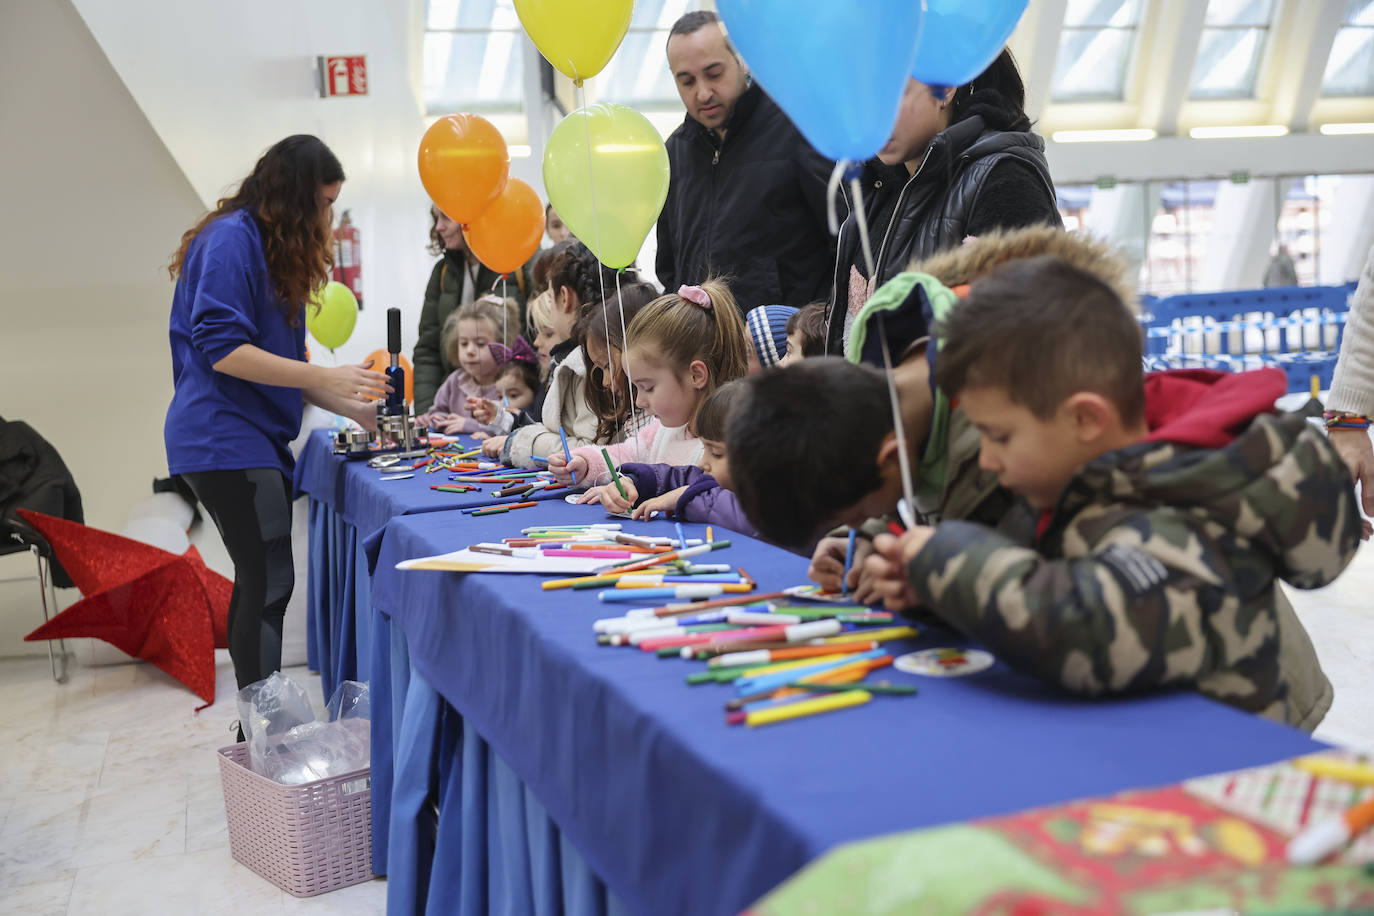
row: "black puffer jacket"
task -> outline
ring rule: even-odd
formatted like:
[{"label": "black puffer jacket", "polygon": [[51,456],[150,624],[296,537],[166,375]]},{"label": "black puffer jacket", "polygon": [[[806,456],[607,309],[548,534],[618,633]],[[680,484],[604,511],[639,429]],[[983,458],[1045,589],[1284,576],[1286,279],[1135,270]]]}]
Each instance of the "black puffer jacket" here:
[{"label": "black puffer jacket", "polygon": [[[982,114],[974,114],[936,135],[916,173],[909,176],[904,165],[887,166],[875,159],[865,163],[861,184],[877,278],[875,289],[905,269],[912,259],[923,259],[940,250],[962,243],[963,238],[997,228],[1013,228],[1042,223],[1062,225],[1041,137],[1028,131],[992,129]],[[842,356],[852,267],[865,279],[868,275],[849,188],[844,198],[852,211],[840,230],[827,335],[827,353]]]},{"label": "black puffer jacket", "polygon": [[709,276],[730,275],[732,292],[742,310],[769,304],[802,305],[827,298],[835,244],[827,227],[826,190],[833,163],[814,151],[774,101],[753,84],[738,99],[723,140],[688,115],[666,142],[672,171],[669,192],[657,226],[656,276],[665,290],[674,291],[682,284],[699,284]]},{"label": "black puffer jacket", "polygon": [[[17,546],[11,535],[18,532],[28,543],[46,544],[41,537],[20,517],[17,510],[22,508],[77,522],[85,522],[81,496],[71,473],[54,447],[25,422],[0,419],[0,553],[12,552]],[[74,585],[71,579],[54,556],[52,560],[53,581],[58,588],[69,588]]]}]

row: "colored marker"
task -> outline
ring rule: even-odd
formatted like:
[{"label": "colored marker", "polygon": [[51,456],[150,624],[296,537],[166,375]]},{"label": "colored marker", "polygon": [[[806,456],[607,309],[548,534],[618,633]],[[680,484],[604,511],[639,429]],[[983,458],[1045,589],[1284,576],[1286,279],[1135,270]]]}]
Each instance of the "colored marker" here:
[{"label": "colored marker", "polygon": [[743,721],[750,727],[758,727],[865,704],[872,699],[872,694],[864,690],[856,689],[834,694],[822,696],[773,708],[748,712]]},{"label": "colored marker", "polygon": [[667,598],[682,600],[691,600],[701,598],[711,598],[721,595],[725,586],[710,584],[685,585],[668,588],[622,589],[617,588],[600,592],[598,598],[604,602],[637,602]]},{"label": "colored marker", "polygon": [[852,568],[856,547],[856,540],[857,530],[851,527],[849,531],[847,549],[842,576],[842,594],[847,595],[849,592],[849,584],[848,580]]},{"label": "colored marker", "polygon": [[533,456],[530,460],[534,463],[547,465],[548,459],[543,457]]},{"label": "colored marker", "polygon": [[1367,786],[1374,785],[1374,765],[1341,760],[1318,756],[1308,756],[1296,759],[1293,763],[1294,767],[1319,777]]},{"label": "colored marker", "polygon": [[708,544],[714,541],[713,532],[712,526],[708,525],[706,529],[706,540]]},{"label": "colored marker", "polygon": [[687,544],[685,535],[681,522],[676,522],[675,526],[678,538],[678,546],[681,548],[686,548]]},{"label": "colored marker", "polygon": [[482,516],[503,513],[515,509],[538,506],[538,502],[525,502],[474,510],[462,510],[473,516]]},{"label": "colored marker", "polygon": [[768,650],[753,650],[723,654],[711,659],[708,663],[710,667],[721,669],[742,666],[751,667],[767,665],[771,662],[776,662],[823,657],[838,654],[851,654],[864,652],[879,647],[879,642],[871,641],[866,643],[858,642],[834,645],[799,646]]},{"label": "colored marker", "polygon": [[[880,681],[872,684],[864,684],[861,688],[875,695],[893,695],[910,696],[915,695],[919,692],[915,686]],[[790,682],[786,687],[810,692],[831,693],[854,689],[852,686],[814,682]]]},{"label": "colored marker", "polygon": [[1342,849],[1349,842],[1374,825],[1374,796],[1348,809],[1339,816],[1318,822],[1299,833],[1287,846],[1287,858],[1293,864],[1302,866],[1313,865]]},{"label": "colored marker", "polygon": [[881,648],[850,656],[843,656],[836,660],[811,663],[789,671],[743,678],[736,682],[737,692],[741,695],[776,689],[785,685],[790,681],[854,665],[866,664],[869,660],[875,660],[887,655]]},{"label": "colored marker", "polygon": [[623,499],[628,500],[627,494],[617,472],[615,465],[610,456],[607,448],[602,447],[601,451],[610,473],[612,480]]},{"label": "colored marker", "polygon": [[730,546],[730,540],[722,540],[717,542],[677,550],[664,554],[660,554],[650,559],[623,565],[615,564],[605,570],[623,572],[668,562],[679,559],[686,559]]},{"label": "colored marker", "polygon": [[380,477],[379,479],[383,481],[390,481],[408,479],[415,477],[413,473],[405,473],[403,474],[398,474]]},{"label": "colored marker", "polygon": [[577,478],[575,472],[571,468],[571,463],[572,457],[568,442],[564,428],[560,424],[560,436],[565,454],[566,461],[569,467],[569,471],[571,475],[572,482],[575,486],[577,483]]}]

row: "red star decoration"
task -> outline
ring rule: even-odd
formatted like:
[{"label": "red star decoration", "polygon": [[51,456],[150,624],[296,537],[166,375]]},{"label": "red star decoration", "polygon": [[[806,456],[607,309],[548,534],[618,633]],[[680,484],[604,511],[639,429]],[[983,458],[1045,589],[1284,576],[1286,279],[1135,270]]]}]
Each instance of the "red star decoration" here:
[{"label": "red star decoration", "polygon": [[233,583],[208,569],[194,546],[181,556],[139,541],[47,515],[20,509],[21,516],[44,536],[84,597],[25,637],[26,641],[88,636],[104,640],[132,656],[148,661],[191,689],[209,705],[215,700],[215,648],[227,648],[227,617]]}]

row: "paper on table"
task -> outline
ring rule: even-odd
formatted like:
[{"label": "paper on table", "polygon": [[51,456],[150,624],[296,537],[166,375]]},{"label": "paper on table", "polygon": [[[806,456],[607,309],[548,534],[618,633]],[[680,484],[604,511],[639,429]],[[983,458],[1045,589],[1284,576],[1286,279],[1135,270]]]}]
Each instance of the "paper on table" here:
[{"label": "paper on table", "polygon": [[397,570],[427,570],[465,572],[508,573],[531,573],[551,575],[578,575],[591,573],[607,564],[604,558],[552,557],[507,557],[464,549],[445,554],[402,561],[396,564]]}]

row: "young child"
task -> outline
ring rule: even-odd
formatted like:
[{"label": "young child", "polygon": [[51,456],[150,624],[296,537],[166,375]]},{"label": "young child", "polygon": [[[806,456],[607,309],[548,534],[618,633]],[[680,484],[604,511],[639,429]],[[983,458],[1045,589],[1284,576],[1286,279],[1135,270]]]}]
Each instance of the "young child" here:
[{"label": "young child", "polygon": [[792,318],[798,310],[793,307],[781,305],[770,305],[753,308],[744,316],[749,340],[747,374],[752,375],[764,369],[778,365],[786,353],[788,344],[787,329]]},{"label": "young child", "polygon": [[553,322],[553,294],[547,289],[535,296],[528,306],[528,316],[530,339],[534,348],[538,352],[540,359],[541,376],[546,378],[552,359],[553,348],[568,338],[559,336]]},{"label": "young child", "polygon": [[603,286],[614,289],[615,275],[608,275],[587,247],[573,238],[556,245],[541,261],[541,274],[545,276],[551,294],[550,323],[558,343],[550,348],[551,360],[542,401],[538,394],[529,414],[539,422],[518,426],[507,436],[494,437],[483,444],[484,453],[515,467],[534,467],[534,457],[542,458],[562,449],[559,429],[565,430],[570,443],[583,444],[594,441],[597,417],[587,404],[585,395],[587,367],[580,354],[575,330],[584,308],[600,300]]},{"label": "young child", "polygon": [[1051,252],[1092,272],[1129,298],[1126,264],[1104,243],[1058,229],[1037,227],[987,234],[974,243],[944,252],[883,284],[855,319],[850,338],[852,365],[834,357],[809,359],[748,380],[748,394],[732,416],[729,443],[732,476],[741,505],[762,537],[797,550],[814,546],[810,576],[826,590],[841,590],[848,532],[822,537],[838,524],[859,527],[855,561],[847,584],[861,603],[874,598],[863,561],[874,535],[885,531],[903,493],[900,457],[886,378],[871,367],[884,365],[880,343],[886,337],[901,414],[918,518],[963,518],[996,524],[1014,501],[992,474],[978,468],[979,433],[932,383],[939,352],[924,333],[960,302],[954,291],[1007,261]]},{"label": "young child", "polygon": [[514,427],[523,411],[533,403],[541,383],[539,357],[531,345],[522,337],[518,337],[511,348],[495,342],[489,345],[494,360],[498,367],[496,385],[500,400],[469,397],[467,402],[472,417],[484,426],[484,430],[473,434],[473,438],[478,440],[507,433]]},{"label": "young child", "polygon": [[606,443],[621,441],[628,435],[628,424],[636,421],[647,422],[644,414],[633,414],[633,400],[624,368],[625,330],[641,310],[660,295],[658,287],[645,281],[622,286],[618,298],[611,298],[586,310],[578,328],[577,335],[581,341],[582,356],[588,368],[587,403],[598,417],[596,441]]},{"label": "young child", "polygon": [[[702,286],[684,286],[651,302],[638,313],[628,327],[625,358],[638,405],[656,418],[631,438],[608,449],[616,463],[631,461],[679,465],[694,464],[702,457],[702,442],[690,430],[701,400],[720,385],[744,375],[746,364],[744,325],[736,304],[725,283],[708,279]],[[599,448],[585,447],[574,450],[569,464],[560,453],[550,454],[548,467],[560,482],[571,483],[570,471],[584,487],[609,481],[609,473]]]},{"label": "young child", "polygon": [[827,308],[826,303],[810,303],[797,311],[788,319],[785,330],[787,342],[785,354],[779,361],[780,365],[789,365],[804,358],[825,355]]},{"label": "young child", "polygon": [[509,343],[504,334],[513,336],[518,327],[517,307],[513,300],[485,297],[456,309],[445,322],[442,338],[449,358],[457,367],[444,381],[436,392],[431,411],[416,418],[417,422],[449,435],[474,432],[483,429],[483,424],[473,417],[469,405],[469,398],[499,398],[496,387],[498,368],[488,345],[493,342]]},{"label": "young child", "polygon": [[726,430],[730,412],[743,389],[741,383],[737,381],[725,384],[703,399],[694,422],[694,428],[703,445],[702,457],[697,466],[627,463],[618,468],[625,495],[612,483],[589,490],[580,501],[584,503],[599,502],[611,512],[620,513],[631,511],[634,518],[647,519],[655,510],[688,521],[717,525],[753,536],[754,532],[733,494],[725,443]]},{"label": "young child", "polygon": [[878,538],[867,564],[880,578],[879,590],[894,608],[917,602],[1022,670],[1087,696],[1183,685],[1226,704],[1311,731],[1331,702],[1331,689],[1300,626],[1287,629],[1277,606],[1285,602],[1278,579],[1305,590],[1329,584],[1352,558],[1360,539],[1360,517],[1344,463],[1304,413],[1276,415],[1272,404],[1286,389],[1286,374],[1274,368],[1238,374],[1187,370],[1141,378],[1141,326],[1113,291],[1094,276],[1051,256],[1012,263],[973,285],[966,300],[941,322],[937,385],[959,404],[982,438],[980,464],[1023,500],[998,529],[959,520]]}]

